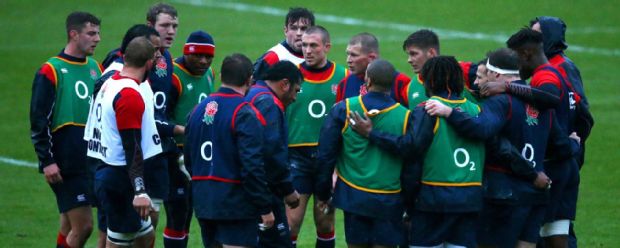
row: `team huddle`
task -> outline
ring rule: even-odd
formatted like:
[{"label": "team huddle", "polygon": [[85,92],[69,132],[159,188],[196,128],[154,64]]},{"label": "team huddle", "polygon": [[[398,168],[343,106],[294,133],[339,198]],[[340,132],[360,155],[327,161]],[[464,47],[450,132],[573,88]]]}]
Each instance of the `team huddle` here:
[{"label": "team huddle", "polygon": [[[163,247],[187,247],[192,216],[197,218],[204,247],[295,247],[309,202],[316,230],[316,248],[335,247],[335,225],[344,225],[347,247],[576,247],[574,228],[580,169],[584,162],[585,142],[594,123],[584,91],[579,70],[564,53],[566,24],[558,17],[537,17],[507,40],[506,47],[489,52],[479,61],[465,62],[440,54],[439,36],[429,29],[418,30],[405,37],[402,47],[415,74],[411,78],[380,57],[379,40],[372,33],[360,33],[351,38],[346,49],[346,66],[327,59],[331,48],[330,31],[315,23],[314,13],[305,8],[291,8],[284,20],[284,39],[254,61],[240,53],[226,55],[218,72],[210,67],[216,52],[214,38],[200,29],[191,33],[183,46],[183,55],[174,59],[169,50],[175,40],[179,21],[175,7],[162,3],[151,6],[146,15],[146,23],[129,27],[118,49],[111,51],[100,65],[91,56],[100,40],[100,19],[87,12],[72,12],[66,19],[67,45],[58,55],[49,59],[37,72],[33,83],[30,114],[31,134],[40,169],[55,194],[60,215],[57,247],[83,247],[91,234],[94,222],[90,206],[97,207],[98,247],[154,247],[160,210],[166,208]],[[335,223],[335,208],[342,209],[345,223]]]}]

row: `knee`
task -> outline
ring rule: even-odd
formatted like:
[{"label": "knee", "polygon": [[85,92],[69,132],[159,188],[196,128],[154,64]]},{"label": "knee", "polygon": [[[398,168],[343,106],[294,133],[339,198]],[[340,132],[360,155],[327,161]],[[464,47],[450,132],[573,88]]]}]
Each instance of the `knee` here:
[{"label": "knee", "polygon": [[93,230],[93,223],[91,222],[86,222],[88,223],[84,223],[78,227],[74,229],[79,236],[82,237],[89,237]]}]

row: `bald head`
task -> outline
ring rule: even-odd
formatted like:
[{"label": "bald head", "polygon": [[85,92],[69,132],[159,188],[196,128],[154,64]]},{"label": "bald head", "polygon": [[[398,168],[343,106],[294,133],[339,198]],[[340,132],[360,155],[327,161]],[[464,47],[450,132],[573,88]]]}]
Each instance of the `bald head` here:
[{"label": "bald head", "polygon": [[124,56],[124,61],[125,65],[139,68],[144,66],[149,60],[153,59],[156,50],[152,43],[146,37],[140,36],[142,37],[137,37],[130,41],[125,51]]},{"label": "bald head", "polygon": [[394,66],[389,62],[385,60],[381,59],[377,59],[370,63],[368,66],[366,74],[367,80],[376,91],[386,92],[390,92],[391,90],[396,72]]}]

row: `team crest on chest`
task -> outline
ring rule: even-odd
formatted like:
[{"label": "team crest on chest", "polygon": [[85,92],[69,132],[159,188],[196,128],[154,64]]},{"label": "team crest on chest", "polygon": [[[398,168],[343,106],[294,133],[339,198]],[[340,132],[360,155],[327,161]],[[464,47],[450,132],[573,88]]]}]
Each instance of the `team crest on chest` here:
[{"label": "team crest on chest", "polygon": [[526,104],[526,122],[529,126],[538,125],[538,119],[539,111],[535,108],[528,104]]},{"label": "team crest on chest", "polygon": [[167,76],[167,64],[164,57],[160,57],[157,61],[156,68],[155,68],[157,76],[161,78]]},{"label": "team crest on chest", "polygon": [[218,110],[218,103],[214,101],[211,101],[206,105],[203,120],[207,125],[211,125],[212,124],[214,120],[214,116],[215,116]]},{"label": "team crest on chest", "polygon": [[96,80],[98,77],[97,72],[93,69],[90,70],[90,75],[91,79]]},{"label": "team crest on chest", "polygon": [[338,86],[337,84],[332,84],[331,86],[331,90],[332,94],[336,95],[337,94],[337,90]]},{"label": "team crest on chest", "polygon": [[193,86],[190,82],[187,86],[187,88],[190,92],[193,88]]},{"label": "team crest on chest", "polygon": [[414,92],[412,95],[412,99],[415,99],[419,97],[420,93],[418,92]]},{"label": "team crest on chest", "polygon": [[361,96],[366,95],[368,93],[367,89],[366,84],[362,84],[360,87],[359,94]]}]

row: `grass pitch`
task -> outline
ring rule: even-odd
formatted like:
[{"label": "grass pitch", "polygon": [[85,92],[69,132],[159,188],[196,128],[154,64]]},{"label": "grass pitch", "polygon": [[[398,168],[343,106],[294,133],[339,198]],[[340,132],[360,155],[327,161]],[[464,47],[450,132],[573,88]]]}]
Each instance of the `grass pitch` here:
[{"label": "grass pitch", "polygon": [[[617,67],[620,63],[620,18],[617,4],[607,1],[466,1],[335,1],[322,0],[297,2],[283,0],[226,2],[222,1],[179,0],[172,2],[179,12],[180,24],[177,38],[171,50],[174,56],[182,55],[182,46],[188,34],[198,29],[210,32],[214,37],[217,49],[213,66],[218,72],[222,58],[233,52],[242,52],[254,60],[283,37],[284,14],[289,6],[306,6],[317,13],[317,24],[325,26],[331,33],[333,44],[329,57],[337,63],[345,64],[345,45],[353,34],[366,31],[379,37],[382,57],[390,61],[401,71],[411,76],[412,72],[401,49],[402,42],[408,34],[420,27],[429,27],[439,32],[442,54],[455,56],[459,59],[477,61],[488,51],[504,45],[501,41],[528,23],[531,18],[541,15],[560,16],[568,25],[567,39],[570,45],[567,53],[580,68],[596,124],[588,143],[587,160],[581,174],[581,188],[576,229],[581,247],[613,247],[620,243],[618,236],[620,214],[619,171],[615,168],[620,156],[618,151],[620,134],[615,124],[620,120],[620,84],[616,83],[620,75]],[[102,38],[94,57],[100,62],[108,51],[119,46],[123,34],[130,25],[144,22],[146,10],[154,1],[27,1],[5,0],[0,3],[0,33],[4,34],[0,61],[4,66],[0,74],[0,116],[5,117],[0,127],[0,135],[5,139],[0,145],[0,157],[35,162],[36,158],[29,137],[29,104],[32,79],[37,68],[49,57],[58,53],[65,45],[64,19],[71,10],[90,11],[102,19]],[[43,177],[32,168],[11,166],[10,162],[0,162],[0,239],[5,247],[50,247],[54,245],[58,223],[54,198]],[[312,247],[315,239],[311,218],[307,218],[300,236],[299,247]],[[201,246],[198,224],[193,224],[190,247]],[[341,215],[337,223],[337,247],[345,247]],[[160,225],[156,247],[162,247]],[[94,234],[86,247],[94,247]]]}]

